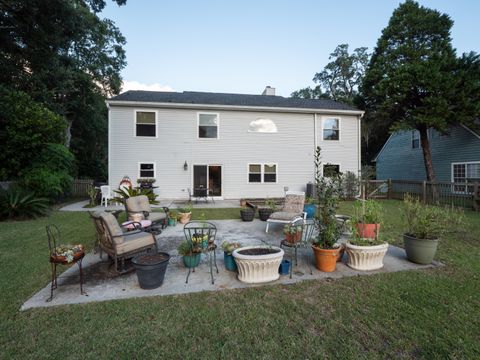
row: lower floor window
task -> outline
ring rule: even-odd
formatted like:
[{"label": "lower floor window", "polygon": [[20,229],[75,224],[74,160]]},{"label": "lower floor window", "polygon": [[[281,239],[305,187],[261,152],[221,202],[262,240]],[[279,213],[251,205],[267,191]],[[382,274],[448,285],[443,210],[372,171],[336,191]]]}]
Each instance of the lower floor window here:
[{"label": "lower floor window", "polygon": [[248,178],[249,183],[277,183],[277,164],[249,164],[248,169],[249,169]]},{"label": "lower floor window", "polygon": [[326,177],[333,177],[340,174],[340,166],[336,164],[327,164],[323,165],[323,176]]},{"label": "lower floor window", "polygon": [[140,163],[139,166],[139,178],[155,178],[155,164],[153,163]]},{"label": "lower floor window", "polygon": [[[480,162],[473,162],[469,163],[454,163],[452,166],[452,179],[454,183],[467,183],[480,182]],[[453,189],[457,192],[469,192],[473,191],[473,187],[471,186],[455,185]]]}]

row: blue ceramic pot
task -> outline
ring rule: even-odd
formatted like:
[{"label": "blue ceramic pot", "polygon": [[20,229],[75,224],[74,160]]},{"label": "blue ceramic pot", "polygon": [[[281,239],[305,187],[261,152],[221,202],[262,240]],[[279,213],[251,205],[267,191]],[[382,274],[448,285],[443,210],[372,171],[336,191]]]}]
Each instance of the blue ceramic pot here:
[{"label": "blue ceramic pot", "polygon": [[314,204],[305,204],[304,206],[304,210],[307,214],[307,218],[310,219],[314,217],[316,212],[317,206]]},{"label": "blue ceramic pot", "polygon": [[237,271],[237,265],[233,256],[234,255],[229,254],[226,252],[224,252],[224,261],[226,269],[230,271]]},{"label": "blue ceramic pot", "polygon": [[279,273],[282,275],[287,275],[290,273],[290,269],[291,263],[289,260],[285,259],[283,259],[280,265],[279,269]]}]

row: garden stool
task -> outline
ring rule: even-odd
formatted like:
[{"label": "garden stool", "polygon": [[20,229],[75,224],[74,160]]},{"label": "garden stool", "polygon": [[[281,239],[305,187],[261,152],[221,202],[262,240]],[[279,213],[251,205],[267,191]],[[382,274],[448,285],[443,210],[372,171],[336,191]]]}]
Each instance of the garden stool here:
[{"label": "garden stool", "polygon": [[52,273],[51,276],[51,292],[50,296],[45,302],[50,302],[53,298],[53,290],[57,288],[57,272],[56,274],[57,265],[67,265],[75,263],[78,265],[80,277],[80,292],[82,295],[86,294],[83,290],[83,276],[82,261],[85,255],[84,249],[82,245],[60,245],[60,231],[56,225],[47,225],[46,229],[50,254],[49,259],[51,266]]}]

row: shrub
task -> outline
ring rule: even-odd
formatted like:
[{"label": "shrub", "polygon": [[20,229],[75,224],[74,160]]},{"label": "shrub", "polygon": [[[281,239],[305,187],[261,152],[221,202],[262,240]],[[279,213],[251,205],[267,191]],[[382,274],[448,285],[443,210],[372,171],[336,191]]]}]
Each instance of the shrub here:
[{"label": "shrub", "polygon": [[73,179],[68,173],[61,171],[52,171],[43,167],[35,167],[26,172],[23,176],[21,183],[25,188],[39,196],[47,198],[51,200],[57,199],[64,194],[70,189]]},{"label": "shrub", "polygon": [[23,219],[33,218],[45,215],[49,212],[48,199],[36,197],[34,193],[26,191],[18,187],[14,186],[7,190],[0,189],[0,219],[12,219],[16,218]]}]

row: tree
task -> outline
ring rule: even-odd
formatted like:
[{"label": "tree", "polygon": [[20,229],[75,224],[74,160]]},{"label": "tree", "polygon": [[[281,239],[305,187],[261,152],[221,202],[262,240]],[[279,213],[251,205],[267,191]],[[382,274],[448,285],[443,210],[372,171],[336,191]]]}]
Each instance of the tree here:
[{"label": "tree", "polygon": [[435,180],[427,129],[432,128],[441,133],[447,133],[450,127],[457,124],[472,124],[480,106],[471,102],[479,98],[478,85],[478,57],[472,55],[457,59],[451,44],[450,30],[453,23],[448,15],[426,8],[411,0],[407,0],[394,11],[387,26],[382,32],[370,61],[361,90],[364,98],[368,118],[380,127],[387,127],[393,130],[419,130],[427,178],[430,182]]},{"label": "tree", "polygon": [[349,44],[339,44],[329,56],[330,61],[325,67],[323,71],[316,73],[313,79],[314,83],[319,84],[314,88],[307,87],[292,93],[292,97],[311,98],[328,98],[350,104],[354,104],[359,88],[362,82],[366,67],[369,60],[369,55],[366,47],[362,47],[354,49],[353,53],[349,54],[348,50]]},{"label": "tree", "polygon": [[[0,74],[0,81],[11,88],[28,93],[34,100],[43,104],[66,120],[65,143],[75,154],[94,153],[100,148],[102,154],[106,154],[107,142],[106,133],[107,121],[104,97],[119,93],[121,82],[120,71],[126,65],[124,49],[125,39],[111,20],[98,18],[97,13],[105,7],[104,0],[76,0],[72,1],[54,0],[34,0],[28,1],[8,0],[0,2],[0,26],[4,31],[0,32],[0,66],[3,70]],[[102,137],[95,136],[86,141],[76,138],[88,134],[95,134],[100,120]],[[92,170],[84,156],[76,156],[81,169]],[[126,0],[115,0],[119,5],[124,4]],[[100,118],[91,114],[103,114]]]}]

